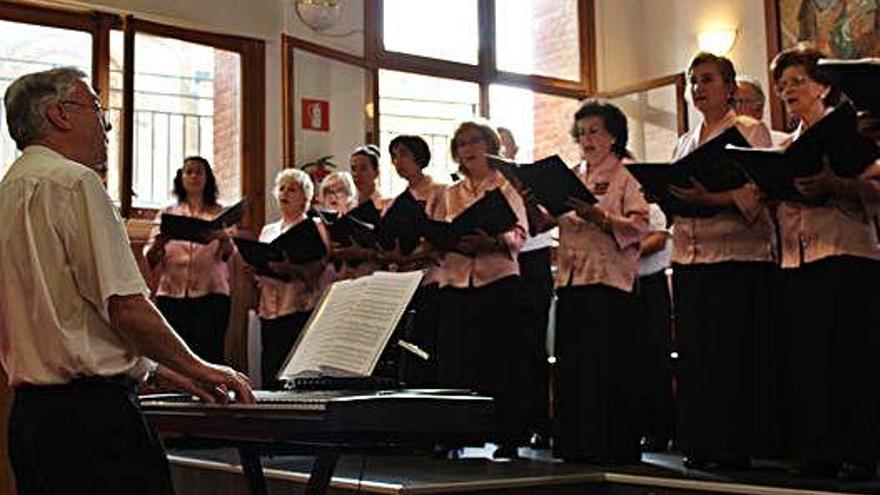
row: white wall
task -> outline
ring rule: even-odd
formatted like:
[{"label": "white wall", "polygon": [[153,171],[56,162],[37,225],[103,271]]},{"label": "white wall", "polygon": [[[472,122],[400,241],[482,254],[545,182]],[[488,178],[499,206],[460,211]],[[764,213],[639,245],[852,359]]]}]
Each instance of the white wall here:
[{"label": "white wall", "polygon": [[645,3],[651,3],[651,0],[597,0],[595,4],[596,34],[596,53],[597,83],[599,91],[612,90],[644,79],[640,53],[645,48],[641,42],[643,34],[643,12]]},{"label": "white wall", "polygon": [[[597,48],[600,88],[605,89],[675,73],[685,70],[692,56],[698,51],[697,35],[700,31],[713,26],[738,26],[737,41],[729,54],[739,74],[753,75],[761,80],[767,94],[767,65],[764,0],[597,0]],[[690,121],[695,122],[693,114]]]}]

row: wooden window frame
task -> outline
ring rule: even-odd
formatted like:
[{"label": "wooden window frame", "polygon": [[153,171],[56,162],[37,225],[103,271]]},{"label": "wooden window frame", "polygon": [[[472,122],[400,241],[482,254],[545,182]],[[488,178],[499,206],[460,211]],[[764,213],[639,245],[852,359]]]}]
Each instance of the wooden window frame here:
[{"label": "wooden window frame", "polygon": [[385,50],[383,39],[383,0],[364,0],[364,56],[357,56],[291,36],[282,34],[283,163],[285,167],[294,167],[294,130],[296,123],[294,112],[293,87],[293,49],[300,49],[334,60],[362,67],[369,72],[371,80],[367,85],[367,101],[373,104],[374,116],[365,132],[365,143],[377,143],[380,117],[378,71],[382,69],[470,82],[478,84],[480,95],[480,116],[487,119],[490,115],[489,100],[489,87],[494,84],[520,87],[538,93],[581,100],[596,92],[595,21],[595,0],[578,0],[578,30],[581,68],[579,81],[536,75],[523,74],[497,70],[496,62],[495,9],[497,0],[478,0],[479,51],[477,64],[475,65]]},{"label": "wooden window frame", "polygon": [[133,127],[134,35],[138,32],[188,41],[238,53],[241,57],[242,92],[241,111],[241,193],[249,198],[248,215],[243,222],[245,227],[261,226],[265,217],[265,87],[265,43],[261,40],[182,28],[143,20],[128,15],[124,20],[118,15],[95,11],[53,8],[28,4],[0,3],[0,19],[28,24],[89,32],[92,36],[92,82],[99,90],[102,105],[107,106],[109,102],[110,58],[110,31],[122,29],[126,41],[124,55],[122,128],[120,186],[121,213],[124,218],[152,218],[157,210],[132,208]]},{"label": "wooden window frame", "polygon": [[[262,40],[177,27],[127,16],[124,23],[123,116],[123,163],[120,183],[123,191],[132,191],[133,177],[133,152],[128,151],[133,144],[135,35],[139,33],[196,43],[239,54],[241,62],[241,185],[242,195],[248,197],[248,214],[243,223],[244,228],[252,228],[263,224],[265,217],[265,118],[266,114],[265,89],[265,44]],[[132,207],[131,194],[121,194],[122,201],[121,209],[124,216],[134,218],[152,218],[157,210]]]}]

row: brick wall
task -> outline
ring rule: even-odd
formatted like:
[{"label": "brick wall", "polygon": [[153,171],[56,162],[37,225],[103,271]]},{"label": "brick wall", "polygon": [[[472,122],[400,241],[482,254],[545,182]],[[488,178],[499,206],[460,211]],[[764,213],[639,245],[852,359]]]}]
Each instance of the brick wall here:
[{"label": "brick wall", "polygon": [[[534,30],[534,73],[577,80],[580,72],[577,0],[536,0],[533,5],[533,16],[536,24]],[[572,122],[572,117],[578,103],[571,99],[535,94],[534,103],[534,140],[535,146],[534,157],[537,159],[558,152],[567,163],[573,164],[580,160],[579,152],[568,132]]]},{"label": "brick wall", "polygon": [[213,145],[214,152],[213,165],[221,196],[221,202],[228,204],[231,199],[238,198],[241,193],[241,143],[240,139],[241,105],[241,75],[240,56],[235,53],[215,49],[214,78],[214,96]]}]

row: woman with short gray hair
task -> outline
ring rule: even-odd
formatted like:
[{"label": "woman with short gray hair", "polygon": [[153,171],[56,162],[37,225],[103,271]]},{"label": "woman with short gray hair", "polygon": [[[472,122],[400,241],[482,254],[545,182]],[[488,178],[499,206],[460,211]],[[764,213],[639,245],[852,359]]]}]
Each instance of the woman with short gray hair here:
[{"label": "woman with short gray hair", "polygon": [[[291,280],[288,282],[265,276],[257,276],[260,293],[258,312],[261,323],[262,363],[262,386],[266,389],[278,389],[282,384],[275,378],[285,358],[308,320],[324,288],[322,276],[326,267],[326,259],[301,265],[291,265]],[[275,177],[274,195],[281,211],[281,218],[277,221],[264,226],[259,238],[260,242],[269,243],[302,222],[314,221],[329,251],[329,239],[324,225],[317,219],[308,218],[306,213],[314,193],[314,186],[308,174],[299,169],[289,168],[279,172]]]}]

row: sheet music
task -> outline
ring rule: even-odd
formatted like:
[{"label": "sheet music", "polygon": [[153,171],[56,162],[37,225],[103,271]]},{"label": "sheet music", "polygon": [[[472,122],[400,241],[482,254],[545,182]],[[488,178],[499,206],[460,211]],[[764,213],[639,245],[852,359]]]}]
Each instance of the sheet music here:
[{"label": "sheet music", "polygon": [[325,294],[303,332],[286,364],[279,373],[279,378],[289,378],[301,376],[370,376],[383,350],[419,284],[423,275],[420,271],[402,273],[380,272],[353,280],[337,281]]}]

